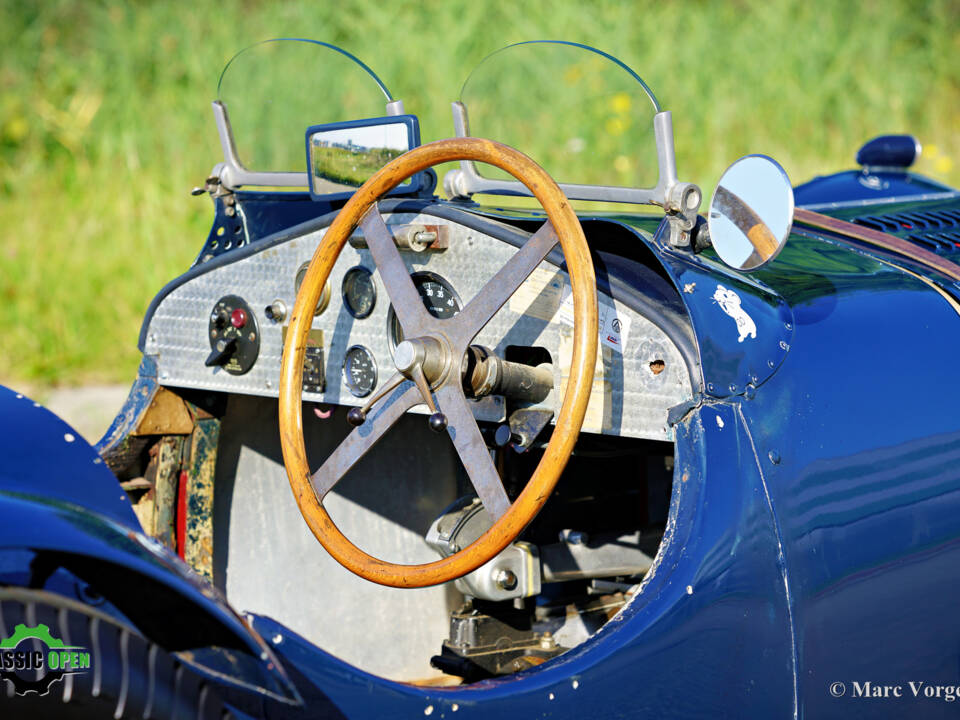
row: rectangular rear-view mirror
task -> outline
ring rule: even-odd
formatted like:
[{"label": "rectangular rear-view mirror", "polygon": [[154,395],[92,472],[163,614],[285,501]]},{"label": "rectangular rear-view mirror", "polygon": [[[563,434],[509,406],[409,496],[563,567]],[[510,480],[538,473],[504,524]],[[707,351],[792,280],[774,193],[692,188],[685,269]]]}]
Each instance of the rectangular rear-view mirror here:
[{"label": "rectangular rear-view mirror", "polygon": [[[419,144],[419,128],[417,118],[411,114],[311,126],[306,133],[307,160],[310,193],[314,200],[333,200],[348,197],[378,170],[395,158]],[[389,194],[412,194],[419,189],[421,176],[417,175],[398,186]]]}]

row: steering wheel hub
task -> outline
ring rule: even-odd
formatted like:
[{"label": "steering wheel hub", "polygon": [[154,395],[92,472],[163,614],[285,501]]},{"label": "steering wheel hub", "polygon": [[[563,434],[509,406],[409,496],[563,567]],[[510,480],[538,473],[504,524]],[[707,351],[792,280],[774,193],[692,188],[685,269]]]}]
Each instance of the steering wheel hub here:
[{"label": "steering wheel hub", "polygon": [[394,361],[397,371],[409,380],[416,381],[415,374],[418,367],[422,372],[427,382],[430,386],[434,387],[445,379],[450,365],[451,354],[447,343],[431,335],[402,341],[396,347],[394,353]]}]

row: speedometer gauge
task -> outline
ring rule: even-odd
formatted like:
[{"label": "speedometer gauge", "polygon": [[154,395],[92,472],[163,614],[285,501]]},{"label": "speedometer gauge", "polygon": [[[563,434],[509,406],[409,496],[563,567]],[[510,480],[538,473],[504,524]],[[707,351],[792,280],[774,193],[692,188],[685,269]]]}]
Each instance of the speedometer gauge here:
[{"label": "speedometer gauge", "polygon": [[345,273],[342,283],[342,295],[346,308],[354,318],[361,319],[370,315],[374,308],[376,300],[376,291],[371,272],[362,266],[357,266],[350,269]]},{"label": "speedometer gauge", "polygon": [[364,397],[368,395],[375,389],[377,381],[377,371],[375,361],[370,351],[362,345],[353,345],[346,351],[343,366],[343,376],[344,382],[352,394],[357,397]]},{"label": "speedometer gauge", "polygon": [[[447,319],[456,316],[461,310],[460,300],[456,292],[448,282],[437,274],[428,272],[418,272],[410,275],[420,295],[425,307],[432,316],[441,319]],[[404,339],[402,329],[394,311],[392,305],[388,312],[388,329],[391,351]]]}]

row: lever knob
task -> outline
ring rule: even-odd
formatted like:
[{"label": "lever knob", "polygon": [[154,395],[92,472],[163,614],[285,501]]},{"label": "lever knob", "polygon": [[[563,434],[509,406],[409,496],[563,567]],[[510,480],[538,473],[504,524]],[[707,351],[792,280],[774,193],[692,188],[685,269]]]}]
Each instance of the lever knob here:
[{"label": "lever knob", "polygon": [[237,348],[237,339],[235,338],[224,338],[219,340],[205,361],[206,367],[219,366],[226,364]]},{"label": "lever knob", "polygon": [[447,428],[448,422],[446,416],[440,412],[436,412],[429,417],[429,426],[431,430],[437,433],[443,432]]},{"label": "lever knob", "polygon": [[347,420],[349,424],[355,427],[361,426],[365,421],[366,413],[360,408],[354,407],[349,410],[347,414]]}]

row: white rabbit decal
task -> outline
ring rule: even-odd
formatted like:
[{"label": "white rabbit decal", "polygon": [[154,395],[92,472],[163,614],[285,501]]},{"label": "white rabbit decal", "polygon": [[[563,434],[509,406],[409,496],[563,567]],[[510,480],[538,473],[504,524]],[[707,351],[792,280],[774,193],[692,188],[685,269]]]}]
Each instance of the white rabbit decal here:
[{"label": "white rabbit decal", "polygon": [[739,333],[738,342],[742,342],[748,336],[756,338],[757,332],[755,323],[749,315],[742,309],[740,297],[733,291],[726,288],[719,284],[712,297],[720,306],[725,313],[735,320]]}]

